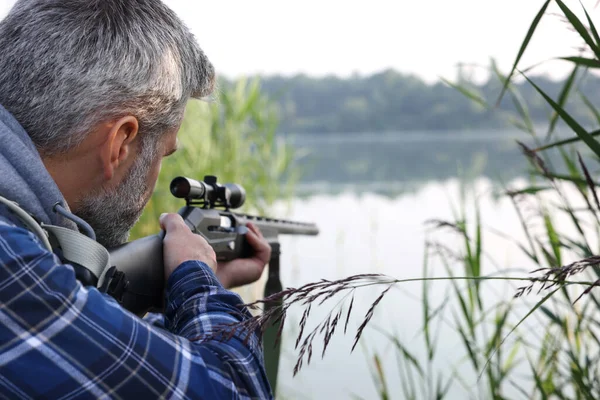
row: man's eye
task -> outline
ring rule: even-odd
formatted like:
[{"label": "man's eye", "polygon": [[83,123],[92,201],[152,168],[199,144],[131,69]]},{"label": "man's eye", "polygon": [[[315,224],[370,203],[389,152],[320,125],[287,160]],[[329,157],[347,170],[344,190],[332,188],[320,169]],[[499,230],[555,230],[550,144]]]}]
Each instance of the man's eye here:
[{"label": "man's eye", "polygon": [[180,148],[180,144],[179,139],[177,139],[175,145],[175,147],[170,151],[166,154],[163,156],[166,157],[171,156],[173,154]]}]

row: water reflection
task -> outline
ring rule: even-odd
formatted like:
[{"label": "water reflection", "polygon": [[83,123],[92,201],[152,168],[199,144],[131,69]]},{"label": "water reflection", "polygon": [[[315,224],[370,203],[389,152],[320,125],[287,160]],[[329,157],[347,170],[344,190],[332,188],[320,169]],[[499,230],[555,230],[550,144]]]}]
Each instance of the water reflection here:
[{"label": "water reflection", "polygon": [[[314,193],[373,192],[393,196],[417,190],[429,181],[442,181],[459,176],[465,180],[483,176],[497,182],[508,180],[524,175],[528,168],[528,163],[517,144],[517,140],[533,147],[533,139],[522,132],[511,130],[493,131],[467,132],[452,131],[442,132],[406,132],[350,134],[298,135],[286,139],[295,146],[303,157],[299,162],[304,172],[297,194],[304,196]],[[562,170],[559,154],[551,151],[543,154],[556,166],[558,171]]]},{"label": "water reflection", "polygon": [[[493,231],[508,234],[518,242],[525,239],[519,228],[519,220],[508,198],[495,195],[500,180],[522,188],[528,183],[519,177],[527,167],[527,162],[518,150],[514,139],[523,137],[521,133],[500,131],[492,134],[450,132],[436,136],[410,135],[338,135],[297,137],[293,143],[310,152],[302,163],[310,166],[300,186],[300,195],[289,205],[281,204],[276,213],[296,220],[317,222],[322,233],[316,238],[282,237],[282,278],[286,286],[297,286],[322,279],[336,279],[355,274],[374,272],[401,278],[417,278],[423,276],[424,245],[431,235],[424,223],[433,218],[452,220],[463,199],[464,181],[456,178],[459,172],[470,181],[466,212],[472,219],[475,211],[473,200],[477,198],[484,226],[485,261],[483,274],[491,274],[501,269],[510,269],[513,276],[525,276],[533,267],[527,257],[513,244]],[[293,379],[292,372],[298,352],[293,350],[295,337],[302,310],[297,308],[286,325],[283,342],[283,357],[280,367],[280,394],[287,398],[330,399],[359,397],[369,399],[378,397],[372,374],[374,352],[381,357],[389,389],[395,398],[403,398],[397,358],[392,345],[380,332],[385,331],[404,341],[419,361],[427,358],[420,333],[422,325],[422,282],[402,284],[386,297],[357,351],[350,355],[353,334],[336,336],[325,358],[314,357],[313,363]],[[479,372],[464,362],[464,347],[450,323],[437,325],[438,355],[433,365],[433,370],[446,377],[456,367],[467,386],[475,389]],[[516,289],[516,283],[485,284],[485,300],[488,304],[511,299]],[[356,294],[354,316],[350,327],[352,334],[379,291],[364,290]],[[447,302],[448,284],[441,282],[433,285],[431,296],[432,307]],[[514,315],[515,322],[527,312],[536,301],[535,297],[521,300]],[[468,393],[460,384],[454,384],[448,398],[463,399]],[[445,276],[446,272],[440,262],[430,260],[430,274]],[[456,237],[447,234],[442,240],[450,248],[460,248]],[[326,316],[327,308],[313,311],[313,325]],[[542,334],[531,325],[529,335]],[[452,318],[450,302],[446,322]],[[261,288],[257,285],[255,295],[259,297]],[[511,392],[509,387],[504,394],[510,398]]]}]

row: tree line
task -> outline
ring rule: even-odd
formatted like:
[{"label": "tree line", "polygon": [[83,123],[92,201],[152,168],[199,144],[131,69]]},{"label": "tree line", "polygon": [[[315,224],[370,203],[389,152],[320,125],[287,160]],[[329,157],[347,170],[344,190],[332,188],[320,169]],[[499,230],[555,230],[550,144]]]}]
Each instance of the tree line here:
[{"label": "tree line", "polygon": [[[429,85],[417,76],[403,74],[393,70],[386,70],[369,76],[354,76],[347,78],[331,76],[318,78],[301,75],[291,77],[273,76],[260,77],[262,93],[267,95],[277,104],[280,120],[279,130],[284,133],[318,133],[377,132],[431,130],[475,130],[503,128],[510,124],[501,111],[516,111],[513,96],[505,96],[499,107],[490,109],[476,103],[452,87],[441,81]],[[600,104],[600,78],[590,75],[577,79],[571,90],[570,102],[566,107],[575,117],[591,125],[596,118],[586,105],[581,93],[593,104]],[[516,98],[527,106],[529,114],[534,123],[547,121],[552,110],[528,82],[513,83]],[[490,103],[494,103],[503,85],[498,79],[490,78],[486,82],[475,84],[464,80],[459,83]],[[565,85],[565,81],[556,81],[544,76],[533,76],[534,81],[554,98],[558,98]]]}]

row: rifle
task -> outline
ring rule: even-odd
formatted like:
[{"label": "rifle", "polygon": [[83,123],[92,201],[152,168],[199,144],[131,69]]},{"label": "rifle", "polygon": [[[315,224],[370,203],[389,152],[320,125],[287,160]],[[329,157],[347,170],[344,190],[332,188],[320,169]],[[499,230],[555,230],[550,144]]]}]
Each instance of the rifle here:
[{"label": "rifle", "polygon": [[[242,186],[235,184],[218,184],[215,176],[205,176],[203,182],[183,177],[174,178],[170,185],[171,195],[186,200],[186,205],[177,212],[193,233],[202,235],[213,248],[219,262],[251,256],[252,250],[244,237],[248,230],[246,224],[250,222],[257,225],[273,250],[269,264],[269,276],[265,290],[265,296],[282,290],[279,275],[280,245],[278,239],[278,234],[303,235],[317,235],[319,231],[315,224],[234,213],[230,210],[243,206],[247,194]],[[111,268],[107,271],[102,289],[117,299],[123,307],[140,316],[150,311],[159,312],[164,309],[164,285],[163,244],[164,230],[159,234],[143,238],[109,249]]]}]

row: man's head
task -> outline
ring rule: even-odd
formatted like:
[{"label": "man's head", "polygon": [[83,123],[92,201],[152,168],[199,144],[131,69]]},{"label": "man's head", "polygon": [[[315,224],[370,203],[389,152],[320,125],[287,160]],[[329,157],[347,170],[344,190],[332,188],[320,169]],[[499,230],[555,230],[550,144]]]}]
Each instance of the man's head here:
[{"label": "man's head", "polygon": [[100,242],[107,246],[113,246],[126,240],[130,229],[139,217],[153,190],[160,168],[161,159],[173,151],[176,144],[176,135],[189,97],[200,98],[210,94],[214,85],[214,69],[188,30],[177,16],[159,0],[19,0],[6,18],[0,22],[0,102],[25,128],[40,153],[47,168],[63,193],[73,211],[94,226]]}]

